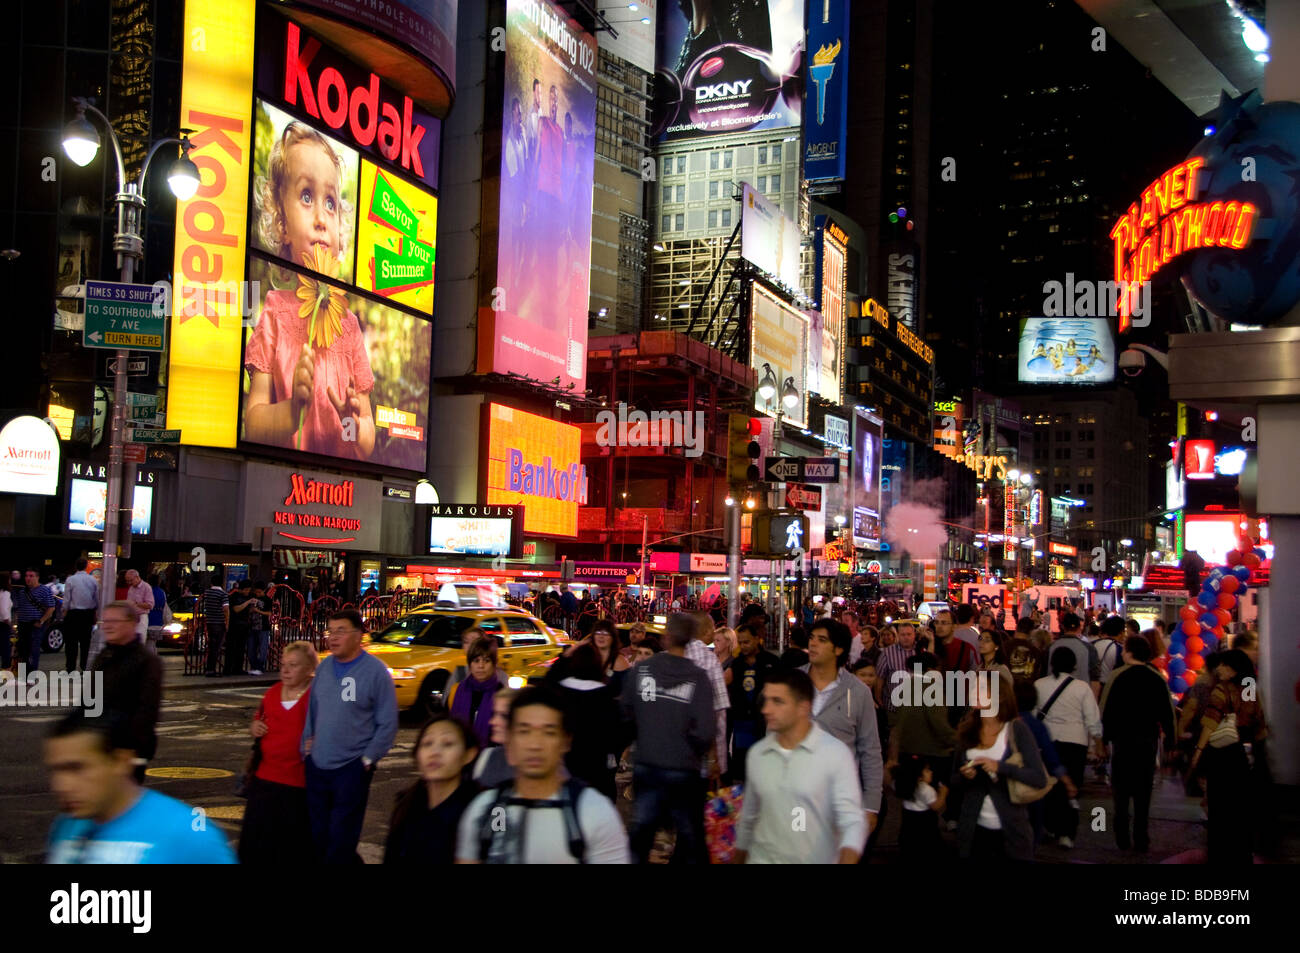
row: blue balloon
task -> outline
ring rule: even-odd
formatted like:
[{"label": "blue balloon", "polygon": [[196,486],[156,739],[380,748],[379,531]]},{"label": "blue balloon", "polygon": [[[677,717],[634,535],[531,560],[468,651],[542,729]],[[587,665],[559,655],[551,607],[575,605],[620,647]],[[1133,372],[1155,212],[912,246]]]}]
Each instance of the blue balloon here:
[{"label": "blue balloon", "polygon": [[1167,671],[1171,677],[1181,676],[1186,672],[1187,668],[1186,662],[1182,658],[1176,657],[1169,660],[1167,667]]},{"label": "blue balloon", "polygon": [[1185,638],[1180,632],[1178,636],[1171,639],[1169,650],[1170,655],[1186,655],[1186,643]]},{"label": "blue balloon", "polygon": [[1202,585],[1203,592],[1207,592],[1218,593],[1221,588],[1221,579],[1217,577],[1214,577],[1205,579]]},{"label": "blue balloon", "polygon": [[1202,625],[1211,629],[1218,625],[1219,619],[1213,612],[1202,614],[1199,620]]},{"label": "blue balloon", "polygon": [[1239,565],[1232,568],[1231,572],[1241,583],[1247,583],[1250,578],[1251,572],[1250,568],[1243,565]]},{"label": "blue balloon", "polygon": [[1206,631],[1201,635],[1204,645],[1202,654],[1206,655],[1210,652],[1216,649],[1218,642],[1218,637],[1211,631]]},{"label": "blue balloon", "polygon": [[1172,677],[1169,684],[1171,691],[1178,694],[1184,693],[1187,689],[1187,683],[1183,677]]},{"label": "blue balloon", "polygon": [[1203,590],[1197,597],[1196,601],[1203,607],[1208,609],[1217,606],[1217,594],[1208,590]]},{"label": "blue balloon", "polygon": [[1266,551],[1261,547],[1257,547],[1252,551],[1262,560],[1266,558]]},{"label": "blue balloon", "polygon": [[1224,567],[1216,567],[1212,569],[1208,575],[1208,578],[1219,579],[1225,574]]}]

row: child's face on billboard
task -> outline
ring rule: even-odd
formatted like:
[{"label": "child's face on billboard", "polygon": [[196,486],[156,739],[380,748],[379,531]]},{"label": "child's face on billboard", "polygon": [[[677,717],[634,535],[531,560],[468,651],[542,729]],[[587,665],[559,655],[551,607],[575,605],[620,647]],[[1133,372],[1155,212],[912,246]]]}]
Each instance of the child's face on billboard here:
[{"label": "child's face on billboard", "polygon": [[297,264],[304,265],[304,256],[309,256],[317,244],[324,247],[331,262],[339,257],[340,209],[338,169],[319,143],[308,140],[293,144],[286,152],[286,173],[281,200],[284,212],[284,242],[289,245],[289,257]]}]

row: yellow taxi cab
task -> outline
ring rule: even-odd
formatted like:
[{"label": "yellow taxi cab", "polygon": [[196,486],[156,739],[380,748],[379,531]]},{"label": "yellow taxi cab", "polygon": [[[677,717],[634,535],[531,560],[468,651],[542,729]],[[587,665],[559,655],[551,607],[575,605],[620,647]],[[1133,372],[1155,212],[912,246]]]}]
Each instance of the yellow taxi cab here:
[{"label": "yellow taxi cab", "polygon": [[393,678],[400,710],[416,708],[431,713],[442,708],[455,670],[466,665],[466,654],[461,648],[462,631],[476,625],[498,642],[498,664],[511,676],[523,676],[532,663],[559,655],[563,649],[552,629],[523,610],[510,607],[452,607],[431,604],[417,607],[363,640],[363,648],[387,665]]}]

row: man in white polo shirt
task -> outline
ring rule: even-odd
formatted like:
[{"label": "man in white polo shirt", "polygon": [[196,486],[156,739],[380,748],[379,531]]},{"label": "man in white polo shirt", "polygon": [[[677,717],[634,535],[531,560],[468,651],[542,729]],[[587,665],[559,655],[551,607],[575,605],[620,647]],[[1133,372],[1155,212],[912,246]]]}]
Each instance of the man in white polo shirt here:
[{"label": "man in white polo shirt", "polygon": [[812,718],[813,685],[807,673],[786,670],[771,673],[764,684],[762,713],[769,733],[749,750],[746,771],[746,790],[736,836],[734,863],[761,863],[856,864],[867,836],[857,765],[850,749],[815,723]]}]

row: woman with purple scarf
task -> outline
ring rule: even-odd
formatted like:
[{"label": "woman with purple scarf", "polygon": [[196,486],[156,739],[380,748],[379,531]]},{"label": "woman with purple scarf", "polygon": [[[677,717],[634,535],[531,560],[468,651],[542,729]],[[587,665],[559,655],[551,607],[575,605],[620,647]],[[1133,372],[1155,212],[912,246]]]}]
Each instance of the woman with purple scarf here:
[{"label": "woman with purple scarf", "polygon": [[471,726],[481,746],[489,746],[491,738],[491,721],[493,710],[493,697],[505,684],[497,668],[497,643],[492,637],[483,637],[475,641],[467,650],[468,677],[457,684],[451,694],[449,707],[452,716]]}]

